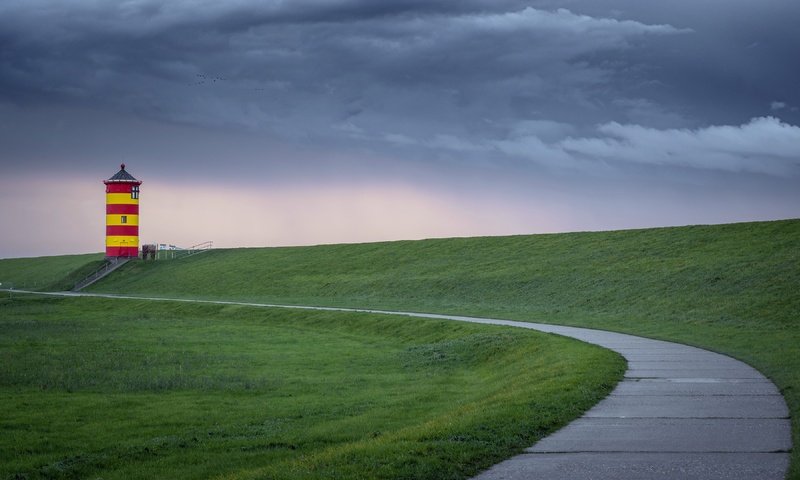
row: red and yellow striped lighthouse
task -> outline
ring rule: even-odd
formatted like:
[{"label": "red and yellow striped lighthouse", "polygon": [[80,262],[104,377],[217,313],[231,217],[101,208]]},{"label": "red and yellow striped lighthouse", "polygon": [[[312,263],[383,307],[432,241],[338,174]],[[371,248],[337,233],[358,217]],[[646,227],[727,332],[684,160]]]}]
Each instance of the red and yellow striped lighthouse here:
[{"label": "red and yellow striped lighthouse", "polygon": [[142,182],[136,179],[125,170],[125,164],[121,164],[121,170],[104,182],[106,186],[106,258],[131,257],[138,257],[139,237],[139,187]]}]

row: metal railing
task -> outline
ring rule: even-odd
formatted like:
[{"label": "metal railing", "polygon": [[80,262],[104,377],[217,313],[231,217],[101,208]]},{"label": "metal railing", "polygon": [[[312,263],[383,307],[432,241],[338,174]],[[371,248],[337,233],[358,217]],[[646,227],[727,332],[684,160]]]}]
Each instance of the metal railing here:
[{"label": "metal railing", "polygon": [[130,258],[115,258],[113,259],[107,259],[103,265],[92,273],[87,276],[82,280],[76,283],[72,290],[73,291],[79,291],[109,274],[130,260]]},{"label": "metal railing", "polygon": [[[163,259],[176,259],[190,256],[207,251],[213,248],[213,241],[208,241],[193,245],[187,248],[176,247],[171,245],[169,249],[158,249],[156,253],[156,260]],[[160,246],[165,244],[156,244]]]}]

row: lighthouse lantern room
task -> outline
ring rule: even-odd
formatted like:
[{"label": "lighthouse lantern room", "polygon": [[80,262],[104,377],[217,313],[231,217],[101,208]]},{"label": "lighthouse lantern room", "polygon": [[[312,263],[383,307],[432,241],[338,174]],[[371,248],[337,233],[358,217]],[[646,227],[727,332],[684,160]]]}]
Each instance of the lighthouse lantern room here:
[{"label": "lighthouse lantern room", "polygon": [[138,257],[139,237],[139,187],[142,182],[136,179],[125,170],[125,164],[121,164],[120,171],[104,182],[106,186],[106,258],[111,259]]}]

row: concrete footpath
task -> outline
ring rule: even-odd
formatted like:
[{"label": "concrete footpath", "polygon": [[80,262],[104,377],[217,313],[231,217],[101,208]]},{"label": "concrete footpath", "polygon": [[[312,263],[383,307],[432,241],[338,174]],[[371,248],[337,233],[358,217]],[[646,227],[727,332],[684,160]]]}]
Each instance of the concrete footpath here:
[{"label": "concrete footpath", "polygon": [[602,480],[701,479],[705,480],[784,479],[788,468],[791,439],[787,406],[774,384],[750,366],[726,356],[684,345],[598,330],[503,320],[447,315],[356,309],[278,305],[255,303],[155,298],[63,292],[48,295],[138,299],[334,311],[363,312],[452,320],[526,328],[570,337],[616,351],[628,360],[628,372],[612,393],[580,418],[529,448],[522,454],[496,465],[476,478],[482,480],[515,479],[577,480],[581,479]]},{"label": "concrete footpath", "polygon": [[577,420],[529,448],[522,454],[496,465],[476,478],[483,480],[508,479],[591,479],[595,480],[706,479],[783,479],[787,472],[791,447],[790,426],[787,406],[774,384],[750,366],[726,356],[679,344],[608,332],[576,328],[531,324],[530,328],[571,337],[608,348],[622,354],[628,360],[628,370],[623,380],[610,395]]}]

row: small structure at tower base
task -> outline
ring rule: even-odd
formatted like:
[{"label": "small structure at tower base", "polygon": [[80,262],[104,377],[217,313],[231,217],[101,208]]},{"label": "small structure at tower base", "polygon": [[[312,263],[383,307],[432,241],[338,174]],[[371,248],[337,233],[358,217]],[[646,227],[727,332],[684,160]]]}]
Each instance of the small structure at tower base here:
[{"label": "small structure at tower base", "polygon": [[143,260],[147,260],[148,256],[153,260],[155,260],[157,251],[157,244],[146,244],[142,246],[141,252]]}]

